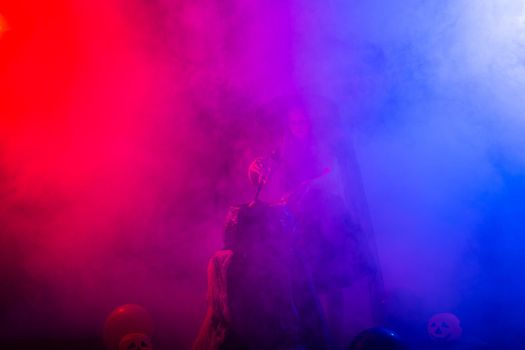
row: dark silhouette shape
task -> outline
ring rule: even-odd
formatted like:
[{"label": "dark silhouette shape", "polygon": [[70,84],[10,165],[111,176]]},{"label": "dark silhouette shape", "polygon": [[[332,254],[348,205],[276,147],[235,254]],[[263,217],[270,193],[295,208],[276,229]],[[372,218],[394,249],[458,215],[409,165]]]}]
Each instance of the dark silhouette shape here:
[{"label": "dark silhouette shape", "polygon": [[379,327],[368,329],[358,334],[350,346],[349,350],[407,350],[407,348],[397,333],[385,328]]}]

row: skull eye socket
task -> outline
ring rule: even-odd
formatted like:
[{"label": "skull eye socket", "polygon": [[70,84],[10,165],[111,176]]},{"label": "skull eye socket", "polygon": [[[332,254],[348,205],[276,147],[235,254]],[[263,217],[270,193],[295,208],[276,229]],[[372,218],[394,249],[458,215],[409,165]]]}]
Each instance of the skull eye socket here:
[{"label": "skull eye socket", "polygon": [[128,349],[135,349],[136,347],[136,346],[135,342],[131,342],[128,346]]},{"label": "skull eye socket", "polygon": [[441,323],[441,327],[445,328],[449,328],[449,325],[447,323],[443,322]]},{"label": "skull eye socket", "polygon": [[436,327],[436,323],[434,322],[432,322],[431,325],[432,328]]}]

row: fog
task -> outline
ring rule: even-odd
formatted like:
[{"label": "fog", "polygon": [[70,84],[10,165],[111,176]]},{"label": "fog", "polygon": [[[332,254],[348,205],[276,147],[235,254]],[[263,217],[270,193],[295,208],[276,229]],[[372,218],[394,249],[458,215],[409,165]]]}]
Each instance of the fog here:
[{"label": "fog", "polygon": [[1,1],[0,12],[7,26],[0,33],[0,270],[3,285],[0,300],[1,337],[99,337],[105,316],[118,305],[135,302],[149,309],[156,322],[158,348],[190,347],[206,309],[206,266],[208,257],[222,246],[222,230],[227,207],[253,199],[254,190],[246,176],[248,166],[255,156],[268,155],[276,146],[277,122],[259,117],[280,98],[301,93],[325,96],[338,107],[342,124],[325,132],[320,142],[342,137],[344,146],[356,153],[359,174],[343,174],[363,188],[377,252],[393,326],[408,323],[407,336],[425,336],[425,322],[436,312],[453,312],[461,318],[464,334],[504,348],[516,348],[523,309],[522,259],[523,169],[525,165],[523,131],[525,76],[525,6],[519,1],[334,1],[93,1],[84,4],[64,1],[27,3]]}]

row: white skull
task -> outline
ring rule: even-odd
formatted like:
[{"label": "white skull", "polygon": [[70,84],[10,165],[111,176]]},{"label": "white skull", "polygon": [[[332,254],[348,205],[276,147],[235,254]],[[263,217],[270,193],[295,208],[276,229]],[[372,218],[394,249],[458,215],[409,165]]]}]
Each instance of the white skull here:
[{"label": "white skull", "polygon": [[146,335],[142,333],[132,333],[123,337],[120,341],[119,345],[118,350],[152,350],[152,346],[150,338]]},{"label": "white skull", "polygon": [[271,170],[272,163],[270,157],[258,157],[251,163],[249,167],[248,172],[249,179],[252,185],[257,186],[265,184],[270,174]]},{"label": "white skull", "polygon": [[430,319],[428,323],[427,330],[429,335],[433,340],[446,342],[456,340],[461,336],[462,332],[459,319],[455,315],[451,313],[440,313],[435,315]]}]

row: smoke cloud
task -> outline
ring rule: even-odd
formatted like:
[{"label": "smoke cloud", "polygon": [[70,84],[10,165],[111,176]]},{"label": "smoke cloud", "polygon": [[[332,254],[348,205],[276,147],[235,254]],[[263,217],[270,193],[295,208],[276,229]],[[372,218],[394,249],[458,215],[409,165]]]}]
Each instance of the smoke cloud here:
[{"label": "smoke cloud", "polygon": [[395,317],[409,319],[420,327],[433,313],[450,311],[459,315],[466,335],[511,348],[517,341],[524,304],[519,300],[525,288],[519,277],[523,271],[521,231],[524,153],[523,131],[525,8],[519,1],[358,1],[112,1],[34,3],[30,9],[16,1],[0,2],[0,13],[6,25],[0,36],[0,274],[4,287],[0,293],[1,336],[6,338],[43,337],[99,337],[105,316],[116,306],[133,302],[145,306],[156,319],[158,348],[190,346],[206,308],[206,261],[221,245],[222,226],[228,206],[250,200],[255,194],[246,177],[247,166],[255,156],[268,155],[276,146],[277,121],[261,118],[259,112],[281,97],[301,93],[325,96],[337,105],[342,119],[337,131],[323,135],[325,142],[343,136],[343,145],[356,151],[386,290],[401,305]]}]

